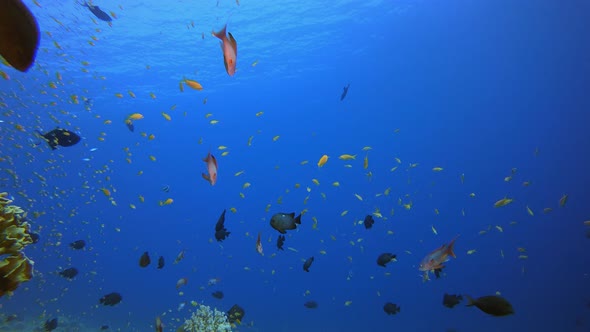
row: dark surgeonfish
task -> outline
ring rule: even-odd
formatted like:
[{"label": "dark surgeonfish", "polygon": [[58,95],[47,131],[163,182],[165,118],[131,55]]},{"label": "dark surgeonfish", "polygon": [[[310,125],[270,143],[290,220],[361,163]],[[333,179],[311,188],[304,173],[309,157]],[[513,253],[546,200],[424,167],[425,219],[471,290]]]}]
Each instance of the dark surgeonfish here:
[{"label": "dark surgeonfish", "polygon": [[284,250],[283,247],[285,239],[285,236],[283,235],[279,235],[278,239],[277,240],[277,248],[280,250]]},{"label": "dark surgeonfish", "polygon": [[44,134],[39,131],[36,132],[45,139],[53,151],[58,145],[63,147],[67,147],[72,146],[78,143],[81,139],[79,135],[71,131],[61,128],[57,128],[53,130]]},{"label": "dark surgeonfish", "polygon": [[368,229],[372,228],[372,227],[375,222],[372,216],[371,215],[367,215],[364,220],[364,225],[366,229]]},{"label": "dark surgeonfish", "polygon": [[245,316],[245,310],[241,307],[239,305],[235,304],[228,310],[227,315],[228,322],[231,324],[235,323],[237,320],[242,321],[244,316]]},{"label": "dark surgeonfish", "polygon": [[488,314],[495,316],[504,316],[509,315],[514,313],[514,310],[512,306],[507,300],[500,296],[495,295],[489,296],[485,296],[474,299],[467,295],[464,296],[467,298],[468,304],[465,306],[475,306],[482,311]]},{"label": "dark surgeonfish", "polygon": [[344,100],[344,99],[346,96],[348,92],[349,86],[350,88],[350,83],[346,86],[345,86],[342,94],[340,99],[341,101]]},{"label": "dark surgeonfish", "polygon": [[158,260],[158,264],[157,268],[160,269],[162,269],[165,265],[165,261],[163,256],[160,256]]},{"label": "dark surgeonfish", "polygon": [[224,295],[225,294],[221,291],[216,291],[212,293],[212,296],[217,299],[223,299]]},{"label": "dark surgeonfish", "polygon": [[48,320],[45,322],[44,327],[44,331],[52,331],[56,329],[58,325],[58,321],[57,318],[53,318],[55,319]]},{"label": "dark surgeonfish", "polygon": [[314,257],[312,256],[305,261],[303,265],[303,269],[305,272],[309,272],[309,269],[312,264],[314,261]]},{"label": "dark surgeonfish", "polygon": [[377,263],[379,266],[386,267],[386,264],[392,261],[395,261],[396,259],[396,255],[391,253],[384,253],[378,256]]},{"label": "dark surgeonfish", "polygon": [[224,209],[217,222],[215,228],[215,236],[216,240],[220,242],[227,238],[230,234],[224,226],[226,209]]},{"label": "dark surgeonfish", "polygon": [[69,268],[59,272],[59,276],[60,275],[63,277],[71,280],[72,279],[78,274],[78,270],[76,268],[70,267],[72,268]]},{"label": "dark surgeonfish", "polygon": [[452,295],[445,293],[443,297],[443,304],[445,307],[452,308],[461,302],[463,298],[461,295]]},{"label": "dark surgeonfish", "polygon": [[293,230],[297,228],[297,224],[301,224],[301,215],[295,217],[295,213],[275,213],[271,218],[270,223],[271,227],[278,231],[282,234],[286,234],[286,230]]},{"label": "dark surgeonfish", "polygon": [[144,268],[148,266],[151,262],[151,260],[147,251],[143,253],[139,260],[139,263],[140,267]]},{"label": "dark surgeonfish", "polygon": [[400,307],[397,305],[393,303],[389,302],[387,302],[384,306],[383,308],[385,312],[389,315],[395,315],[396,313],[400,312]]},{"label": "dark surgeonfish", "polygon": [[109,22],[113,20],[112,19],[107,13],[102,10],[97,6],[91,4],[87,2],[81,5],[88,8],[98,19]]},{"label": "dark surgeonfish", "polygon": [[85,242],[84,240],[78,240],[69,244],[70,247],[76,250],[79,250],[84,248],[86,243]]},{"label": "dark surgeonfish", "polygon": [[20,0],[2,0],[0,3],[0,55],[14,68],[22,72],[26,72],[33,65],[36,55],[39,43],[40,36],[38,24],[34,16],[24,3]]},{"label": "dark surgeonfish", "polygon": [[308,301],[304,303],[304,306],[309,309],[314,309],[318,307],[318,303],[315,301]]},{"label": "dark surgeonfish", "polygon": [[104,305],[107,306],[105,305],[113,306],[121,302],[122,298],[122,297],[119,293],[115,292],[114,292],[106,295],[101,298],[100,298],[99,302]]}]

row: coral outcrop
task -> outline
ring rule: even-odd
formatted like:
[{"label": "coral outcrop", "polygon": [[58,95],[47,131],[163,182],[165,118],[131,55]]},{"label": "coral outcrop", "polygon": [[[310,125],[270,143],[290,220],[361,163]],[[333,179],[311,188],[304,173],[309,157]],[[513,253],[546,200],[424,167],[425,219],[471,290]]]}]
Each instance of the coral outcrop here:
[{"label": "coral outcrop", "polygon": [[200,305],[197,311],[193,312],[191,318],[185,321],[183,327],[185,332],[231,332],[231,326],[225,313],[216,309],[212,309],[208,306]]}]

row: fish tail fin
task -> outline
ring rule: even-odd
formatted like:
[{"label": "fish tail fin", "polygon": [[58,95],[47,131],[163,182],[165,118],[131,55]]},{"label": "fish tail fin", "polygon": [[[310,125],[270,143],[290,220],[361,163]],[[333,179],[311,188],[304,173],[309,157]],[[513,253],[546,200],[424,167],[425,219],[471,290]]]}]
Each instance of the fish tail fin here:
[{"label": "fish tail fin", "polygon": [[470,296],[465,294],[466,295],[464,295],[467,300],[467,302],[466,306],[473,306],[475,304],[475,300]]},{"label": "fish tail fin", "polygon": [[219,32],[212,31],[212,34],[216,37],[222,40],[225,38],[226,34],[226,31],[227,25],[226,23],[222,29],[223,30],[217,31]]},{"label": "fish tail fin", "polygon": [[294,219],[295,224],[301,224],[301,214]]},{"label": "fish tail fin", "polygon": [[449,244],[447,250],[448,253],[451,257],[456,258],[456,256],[453,249],[454,249],[454,245],[456,240],[458,237],[457,235]]}]

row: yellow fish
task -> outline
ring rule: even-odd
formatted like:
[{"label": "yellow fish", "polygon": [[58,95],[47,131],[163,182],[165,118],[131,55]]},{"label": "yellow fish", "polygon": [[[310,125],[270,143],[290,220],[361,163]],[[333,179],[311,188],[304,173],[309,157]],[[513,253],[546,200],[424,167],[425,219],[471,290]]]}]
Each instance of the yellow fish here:
[{"label": "yellow fish", "polygon": [[356,156],[357,155],[343,154],[339,156],[339,159],[342,160],[355,160]]},{"label": "yellow fish", "polygon": [[140,113],[135,113],[131,114],[128,118],[128,119],[137,120],[143,119],[145,117]]},{"label": "yellow fish", "polygon": [[203,88],[201,84],[194,80],[186,79],[185,77],[184,82],[185,84],[193,89],[201,91]]},{"label": "yellow fish", "polygon": [[327,162],[329,157],[327,156],[329,155],[323,155],[319,160],[317,164],[319,168],[320,167],[323,167]]},{"label": "yellow fish", "polygon": [[496,208],[505,206],[509,204],[514,200],[509,198],[504,197],[506,198],[501,199],[496,202],[495,201],[494,207]]}]

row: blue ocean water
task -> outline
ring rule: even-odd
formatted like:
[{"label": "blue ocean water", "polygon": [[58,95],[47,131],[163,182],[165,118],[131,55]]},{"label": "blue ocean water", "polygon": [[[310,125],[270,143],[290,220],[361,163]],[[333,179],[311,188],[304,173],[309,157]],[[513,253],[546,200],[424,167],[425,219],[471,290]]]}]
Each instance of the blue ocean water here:
[{"label": "blue ocean water", "polygon": [[[589,168],[590,4],[586,1],[465,1],[185,1],[94,1],[114,18],[110,26],[75,2],[25,1],[37,18],[42,35],[35,65],[27,74],[2,66],[9,79],[0,79],[0,158],[0,192],[9,191],[42,238],[24,251],[35,263],[35,277],[1,300],[1,314],[19,316],[6,331],[29,324],[40,327],[46,319],[58,317],[62,323],[56,331],[97,331],[103,324],[116,331],[154,331],[155,317],[161,317],[167,331],[175,331],[194,310],[191,300],[225,311],[237,303],[247,312],[238,331],[586,331],[590,330],[589,241]],[[498,293],[512,303],[515,314],[495,318],[463,303],[451,309],[442,306],[442,294],[492,295]],[[447,262],[441,277],[425,281],[417,266],[426,255],[458,235],[454,257]],[[226,75],[219,40],[210,34],[227,24],[238,45],[237,70],[233,77]],[[48,131],[58,126],[80,133],[81,143],[53,151],[35,135],[35,130]],[[301,226],[287,233],[284,252],[276,248],[277,233],[268,223],[276,212],[303,213]],[[218,181],[213,187],[200,176],[208,171],[202,159],[210,152],[218,158]],[[224,208],[230,236],[223,242],[214,241],[215,224]],[[99,306],[98,299],[111,292],[119,292],[124,300],[114,307]],[[382,268],[375,261],[383,252],[397,253],[397,260]],[[204,90],[178,89],[184,77],[200,82]],[[123,122],[133,112],[143,114],[131,133]],[[73,266],[81,272],[70,282],[56,273]],[[387,316],[382,307],[389,301],[400,306],[400,313]],[[153,264],[142,269],[137,262],[144,251],[149,252]],[[87,243],[85,250],[73,251],[67,244],[83,238]],[[367,231],[361,220],[374,213],[375,225]],[[260,232],[265,256],[256,253],[256,238]],[[496,209],[493,203],[507,196],[513,203]],[[303,261],[315,257],[309,273],[302,271]],[[159,255],[167,260],[164,269],[155,268]],[[220,301],[210,295],[219,289],[226,295]],[[305,301],[317,301],[317,309],[304,308]],[[316,164],[324,154],[330,157],[322,168]],[[185,276],[189,282],[178,291],[175,286]],[[357,155],[355,160],[339,160],[341,154]],[[347,97],[339,100],[344,86],[350,83]],[[172,264],[182,249],[186,256],[177,264]],[[563,207],[558,203],[564,194],[569,198]],[[159,204],[171,197],[172,205]]]}]

